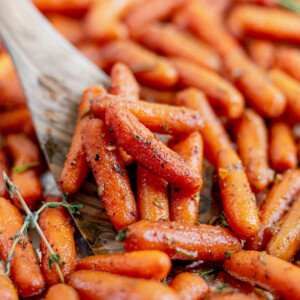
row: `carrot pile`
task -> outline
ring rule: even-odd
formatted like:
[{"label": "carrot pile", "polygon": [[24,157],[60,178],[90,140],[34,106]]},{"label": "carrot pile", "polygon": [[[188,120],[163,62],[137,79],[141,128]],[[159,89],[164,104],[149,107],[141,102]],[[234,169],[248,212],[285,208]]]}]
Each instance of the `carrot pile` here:
[{"label": "carrot pile", "polygon": [[[110,76],[111,84],[108,90],[99,83],[84,90],[78,109],[78,118],[71,146],[58,183],[63,193],[75,194],[91,172],[97,185],[99,198],[115,230],[117,241],[123,243],[125,252],[98,255],[77,259],[73,228],[69,213],[77,209],[65,202],[65,198],[45,194],[40,177],[45,168],[24,94],[10,58],[0,44],[0,171],[8,175],[29,208],[36,213],[36,220],[45,238],[41,241],[39,258],[35,252],[27,233],[28,218],[22,219],[24,204],[9,188],[8,181],[0,177],[0,257],[5,263],[6,275],[0,275],[0,295],[9,300],[34,296],[49,300],[139,299],[143,300],[256,299],[300,299],[300,132],[300,17],[300,5],[298,1],[245,0],[32,0],[37,7],[57,30],[84,55]],[[210,208],[216,214],[205,224],[198,218],[203,206],[201,192],[207,185],[201,173],[207,163],[215,170],[213,189],[214,205]],[[136,185],[129,175],[136,170]]]}]

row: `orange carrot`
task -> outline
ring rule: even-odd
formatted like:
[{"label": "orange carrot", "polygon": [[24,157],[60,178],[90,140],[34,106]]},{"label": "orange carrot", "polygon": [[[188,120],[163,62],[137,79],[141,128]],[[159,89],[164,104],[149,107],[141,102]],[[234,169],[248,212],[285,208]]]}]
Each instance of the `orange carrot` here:
[{"label": "orange carrot", "polygon": [[297,148],[295,140],[294,141],[292,130],[288,124],[284,122],[278,121],[272,123],[270,127],[270,137],[269,154],[271,167],[278,172],[283,172],[288,169],[293,169],[297,167],[298,160],[297,159]]},{"label": "orange carrot", "polygon": [[240,293],[227,294],[225,293],[218,293],[220,294],[216,294],[210,295],[209,299],[212,300],[256,300],[263,299],[265,298],[260,298],[253,295],[248,295]]},{"label": "orange carrot", "polygon": [[173,278],[169,285],[171,287],[176,291],[180,299],[185,300],[196,300],[203,299],[203,298],[209,291],[209,287],[207,283],[206,283],[204,279],[196,274],[190,273],[182,273]]},{"label": "orange carrot", "polygon": [[177,154],[167,147],[161,142],[143,125],[137,120],[137,118],[126,109],[118,106],[110,106],[106,112],[105,119],[109,127],[109,130],[118,145],[123,147],[126,152],[152,173],[166,180],[171,183],[175,183],[180,187],[196,190],[200,186],[202,186],[202,176],[192,168]]},{"label": "orange carrot", "polygon": [[286,299],[298,299],[300,296],[300,288],[298,283],[300,276],[300,269],[297,267],[289,263],[267,254],[265,252],[249,251],[243,251],[234,254],[224,263],[224,267],[230,275],[241,280],[260,286],[270,291],[275,292],[282,297]]},{"label": "orange carrot", "polygon": [[300,170],[296,169],[291,171],[286,172],[282,177],[282,180],[279,180],[274,184],[266,198],[261,208],[261,212],[260,219],[261,222],[259,230],[255,238],[249,241],[247,245],[247,249],[259,250],[264,248],[268,242],[272,234],[272,230],[276,227],[276,223],[280,221],[289,207],[294,198],[300,190]]},{"label": "orange carrot", "polygon": [[91,256],[86,258],[81,259],[77,261],[77,270],[90,270],[99,271],[121,275],[124,275],[129,277],[138,278],[152,279],[163,280],[167,276],[170,271],[171,267],[171,262],[169,257],[165,253],[158,251],[152,250],[154,251],[137,251],[126,253],[121,253]]},{"label": "orange carrot", "polygon": [[86,125],[82,132],[83,147],[87,157],[89,166],[91,167],[96,182],[98,187],[98,194],[104,205],[107,214],[114,227],[118,230],[136,221],[138,217],[136,204],[130,185],[129,179],[123,164],[123,161],[117,148],[114,144],[109,132],[106,127],[103,121],[99,119],[91,119]]},{"label": "orange carrot", "polygon": [[[0,175],[1,173],[0,180],[0,197],[3,197],[7,195],[7,193],[5,183],[2,175],[4,171],[9,177],[10,172],[9,171],[9,163],[7,153],[5,148],[4,145],[0,145]],[[0,144],[2,138],[0,136]]]},{"label": "orange carrot", "polygon": [[190,260],[203,260],[214,261],[223,260],[226,258],[225,251],[240,251],[241,247],[240,242],[230,230],[221,227],[202,224],[198,225],[184,223],[161,221],[155,222],[147,220],[141,220],[129,226],[125,232],[119,233],[119,238],[124,238],[123,244],[126,251],[149,250],[157,250],[167,253],[171,259]]},{"label": "orange carrot", "polygon": [[86,41],[87,42],[83,42],[77,45],[77,49],[85,56],[90,60],[96,65],[100,68],[104,68],[105,67],[105,63],[102,58],[101,55],[101,46],[97,43],[96,42]]},{"label": "orange carrot", "polygon": [[67,300],[65,299],[72,300],[80,300],[79,296],[75,289],[72,287],[66,284],[60,283],[54,285],[49,288],[45,297],[45,300]]},{"label": "orange carrot", "polygon": [[255,63],[265,70],[266,70],[273,66],[275,48],[273,44],[271,42],[264,40],[253,40],[248,47],[249,52],[250,56]]},{"label": "orange carrot", "polygon": [[[195,223],[197,222],[198,212],[200,197],[200,187],[196,192],[190,191],[186,189],[178,189],[175,185],[171,185],[170,190],[170,220],[180,222]],[[195,132],[191,134],[180,139],[175,138],[169,142],[169,146],[172,150],[180,155],[184,159],[196,170],[202,175],[203,153],[203,141],[201,136],[199,132]]]},{"label": "orange carrot", "polygon": [[110,95],[103,95],[96,98],[93,102],[91,108],[94,114],[103,117],[107,109],[108,108],[113,105],[117,105],[122,108],[127,109],[140,120],[139,121],[153,132],[161,133],[165,134],[168,133],[176,135],[181,135],[193,132],[199,130],[202,126],[202,120],[199,114],[195,111],[168,105],[154,103],[150,103],[143,101],[137,101]]},{"label": "orange carrot", "polygon": [[148,219],[153,221],[162,220],[169,220],[169,207],[168,186],[167,182],[163,179],[156,176],[152,174],[146,169],[139,164],[138,163],[137,172],[137,197],[140,219]]},{"label": "orange carrot", "polygon": [[169,90],[170,91],[165,91],[153,89],[145,86],[141,86],[141,88],[140,95],[141,99],[145,100],[148,102],[152,102],[166,104],[172,104],[175,97],[175,93]]},{"label": "orange carrot", "polygon": [[246,109],[242,117],[235,125],[236,141],[238,149],[242,162],[246,169],[246,172],[249,182],[255,191],[262,191],[267,187],[272,180],[273,172],[269,169],[268,160],[268,136],[266,124],[262,118],[252,109]]},{"label": "orange carrot", "polygon": [[3,275],[0,275],[0,295],[3,299],[8,300],[18,300],[19,298],[16,290],[12,283]]},{"label": "orange carrot", "polygon": [[[23,297],[27,297],[39,294],[44,290],[46,284],[33,248],[27,236],[23,242],[17,243],[14,252],[16,253],[14,257],[10,262],[11,266],[10,277],[16,287],[19,294]],[[0,227],[1,231],[0,238],[0,253],[1,259],[5,262],[9,257],[9,253],[13,244],[13,238],[18,231],[22,228],[23,224],[21,215],[17,208],[4,198],[0,197]],[[22,246],[26,244],[26,247]]]}]

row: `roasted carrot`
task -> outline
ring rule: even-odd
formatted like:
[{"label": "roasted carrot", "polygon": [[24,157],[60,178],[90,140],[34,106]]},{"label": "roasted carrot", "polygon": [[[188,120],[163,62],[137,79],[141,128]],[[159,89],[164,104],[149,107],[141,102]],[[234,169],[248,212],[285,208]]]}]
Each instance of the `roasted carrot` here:
[{"label": "roasted carrot", "polygon": [[217,74],[211,71],[196,65],[193,63],[183,59],[178,58],[170,60],[176,68],[179,75],[179,82],[185,86],[189,86],[197,88],[203,92],[209,99],[213,105],[221,109],[225,113],[227,117],[231,119],[238,118],[242,113],[244,109],[244,101],[243,97],[237,89]]},{"label": "roasted carrot", "polygon": [[174,86],[178,80],[178,75],[174,67],[165,58],[161,57],[141,46],[131,41],[125,40],[127,41],[117,41],[106,44],[105,46],[101,48],[101,57],[108,65],[117,62],[121,62],[129,66],[132,71],[135,75],[137,79],[145,83],[159,87],[166,88]]},{"label": "roasted carrot", "polygon": [[252,41],[251,41],[248,47],[249,52],[250,56],[255,63],[265,70],[269,69],[273,65],[274,57],[275,47],[270,41],[264,40],[254,40]]},{"label": "roasted carrot", "polygon": [[259,230],[255,238],[249,241],[247,245],[247,249],[259,250],[264,248],[268,242],[271,237],[273,229],[276,227],[276,223],[280,221],[289,207],[294,198],[300,190],[300,170],[296,169],[291,171],[286,172],[282,177],[282,180],[278,180],[272,187],[265,200],[261,208],[260,221],[261,221]]},{"label": "roasted carrot", "polygon": [[[196,191],[190,191],[186,189],[179,189],[173,183],[170,188],[170,220],[180,222],[195,223],[197,222],[198,212],[200,197],[200,188]],[[202,174],[203,155],[203,142],[201,134],[199,132],[195,132],[179,139],[178,138],[174,138],[170,141],[169,146],[172,150],[180,155],[191,166],[201,174]]]},{"label": "roasted carrot", "polygon": [[[3,172],[4,172],[9,175],[10,174],[9,169],[9,164],[7,152],[4,145],[0,145],[0,174],[3,174]],[[7,195],[7,193],[5,183],[2,175],[0,177],[0,197],[3,197]],[[4,139],[0,136],[0,143],[4,143]]]},{"label": "roasted carrot", "polygon": [[[28,237],[26,237],[24,243],[17,243],[15,249],[15,257],[10,261],[11,266],[10,277],[16,287],[19,294],[23,297],[27,297],[39,294],[44,290],[46,284],[41,271],[36,255]],[[17,208],[4,198],[0,197],[0,227],[1,231],[0,238],[0,253],[1,259],[5,262],[9,257],[9,253],[13,244],[13,239],[16,233],[20,230],[23,225],[23,223],[21,215]],[[26,247],[22,246],[26,244]]]},{"label": "roasted carrot", "polygon": [[82,145],[81,133],[89,119],[88,115],[90,108],[90,103],[95,97],[106,93],[105,88],[101,85],[94,85],[84,91],[81,101],[79,105],[78,110],[79,119],[76,126],[75,131],[66,161],[60,177],[58,180],[58,182],[63,192],[70,194],[77,192],[83,182],[86,178],[88,174],[88,167],[85,154]]},{"label": "roasted carrot", "polygon": [[[11,171],[12,182],[19,188],[20,193],[29,207],[34,207],[37,202],[43,195],[43,188],[39,179],[38,170],[37,168],[41,161],[39,150],[37,145],[24,135],[22,134],[9,134],[6,138],[6,145],[9,153],[13,159],[13,167]],[[21,207],[21,206],[17,198],[11,198],[15,205]]]},{"label": "roasted carrot", "polygon": [[219,57],[214,50],[210,48],[210,47],[186,32],[179,31],[174,25],[169,24],[163,25],[165,24],[154,23],[147,26],[139,31],[137,39],[147,47],[157,52],[169,57],[181,57],[199,65],[215,71],[219,71],[221,66],[221,62]]},{"label": "roasted carrot", "polygon": [[152,250],[154,251],[136,251],[127,253],[123,253],[100,255],[92,256],[78,260],[77,263],[77,270],[90,270],[99,271],[121,275],[136,278],[152,279],[163,280],[167,276],[170,271],[171,267],[171,262],[169,257],[165,253],[158,251]]},{"label": "roasted carrot", "polygon": [[293,169],[297,167],[298,160],[297,159],[297,148],[295,140],[294,141],[292,130],[288,124],[280,121],[275,121],[270,126],[270,136],[269,155],[271,167],[278,172],[283,172],[288,169]]},{"label": "roasted carrot", "polygon": [[186,188],[193,190],[197,190],[202,184],[202,178],[200,174],[186,163],[180,156],[168,148],[160,141],[143,125],[137,120],[137,118],[126,109],[115,105],[108,108],[106,112],[105,119],[109,127],[110,132],[116,141],[118,145],[123,147],[126,152],[152,173],[166,180],[171,183],[176,183],[179,187]]},{"label": "roasted carrot", "polygon": [[79,296],[75,289],[69,285],[61,283],[59,283],[50,287],[47,292],[45,296],[45,300],[67,300],[65,299],[72,300],[80,300]]},{"label": "roasted carrot", "polygon": [[176,291],[180,299],[185,300],[196,300],[203,299],[206,294],[208,294],[209,290],[209,286],[208,285],[203,278],[196,274],[190,273],[182,273],[173,278],[169,285],[171,287]]},{"label": "roasted carrot", "polygon": [[137,197],[139,213],[141,219],[148,219],[153,221],[162,220],[169,220],[169,205],[168,186],[167,182],[163,179],[156,176],[152,174],[146,169],[139,164],[138,163],[137,172]]},{"label": "roasted carrot", "polygon": [[235,132],[238,151],[242,162],[246,169],[247,177],[254,191],[258,192],[264,190],[272,180],[273,173],[270,169],[268,163],[268,136],[266,124],[262,118],[252,109],[246,109],[243,115],[235,125]]},{"label": "roasted carrot", "polygon": [[177,135],[182,135],[199,130],[202,126],[202,120],[198,112],[188,109],[184,109],[174,106],[154,103],[150,103],[143,101],[130,100],[130,98],[123,98],[111,95],[101,95],[94,100],[91,107],[94,114],[103,117],[107,109],[108,108],[113,105],[117,105],[122,108],[127,109],[140,120],[139,121],[153,132],[166,134],[167,133]]},{"label": "roasted carrot", "polygon": [[12,283],[3,275],[0,275],[0,297],[1,295],[2,299],[9,300],[18,300],[19,298],[16,290]]},{"label": "roasted carrot", "polygon": [[296,254],[300,248],[300,196],[299,196],[292,205],[290,209],[283,220],[283,222],[277,235],[273,236],[267,246],[267,252],[272,255],[280,258],[287,261],[291,260]]},{"label": "roasted carrot", "polygon": [[86,41],[77,45],[77,49],[85,56],[90,60],[96,65],[100,68],[104,68],[105,67],[105,63],[102,58],[101,53],[101,47],[98,43],[90,41]]},{"label": "roasted carrot", "polygon": [[253,295],[248,295],[241,293],[235,293],[229,294],[223,293],[220,293],[216,294],[210,295],[209,299],[212,300],[258,300],[260,299],[261,300],[265,298],[260,298]]},{"label": "roasted carrot", "polygon": [[298,284],[300,275],[300,269],[297,267],[289,263],[265,253],[266,252],[248,251],[243,251],[233,254],[224,264],[225,270],[232,276],[239,279],[262,287],[270,291],[275,292],[282,297],[286,299],[298,299],[300,296],[300,288]]},{"label": "roasted carrot", "polygon": [[149,102],[152,102],[166,104],[173,104],[173,102],[175,97],[175,93],[172,91],[167,91],[159,90],[151,88],[145,86],[141,86],[140,95],[141,99],[145,100]]},{"label": "roasted carrot", "polygon": [[[56,208],[47,208],[42,211],[39,217],[38,222],[46,238],[54,252],[59,254],[62,262],[63,262],[63,267],[61,267],[61,271],[65,280],[67,280],[76,267],[76,254],[74,236],[74,229],[72,225],[70,216],[64,207],[58,207]],[[50,267],[49,262],[50,254],[43,240],[40,247],[42,256],[41,260],[42,270],[48,286],[50,286],[60,282],[60,278],[56,268]],[[61,198],[53,196],[46,197],[46,202],[61,202]]]},{"label": "roasted carrot", "polygon": [[231,149],[232,147],[230,139],[217,116],[215,114],[213,110],[210,106],[206,98],[203,93],[196,89],[192,88],[189,88],[181,92],[176,95],[175,103],[180,106],[184,106],[198,111],[203,121],[203,127],[200,131],[202,135],[204,143],[204,153],[205,157],[209,159],[212,164],[216,167],[218,154],[222,149]]},{"label": "roasted carrot", "polygon": [[83,147],[87,157],[89,166],[91,167],[98,189],[98,194],[103,203],[107,214],[114,227],[118,230],[138,220],[136,203],[131,189],[129,179],[126,171],[124,167],[123,161],[118,149],[114,144],[109,132],[101,119],[91,119],[86,125],[82,132]]}]

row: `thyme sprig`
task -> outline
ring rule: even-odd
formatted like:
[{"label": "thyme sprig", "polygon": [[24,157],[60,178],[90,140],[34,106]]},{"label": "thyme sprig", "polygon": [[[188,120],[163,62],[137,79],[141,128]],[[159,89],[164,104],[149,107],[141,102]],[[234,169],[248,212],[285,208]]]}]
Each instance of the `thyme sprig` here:
[{"label": "thyme sprig", "polygon": [[279,0],[279,5],[296,13],[300,14],[300,7],[299,3],[297,3],[293,0]]}]

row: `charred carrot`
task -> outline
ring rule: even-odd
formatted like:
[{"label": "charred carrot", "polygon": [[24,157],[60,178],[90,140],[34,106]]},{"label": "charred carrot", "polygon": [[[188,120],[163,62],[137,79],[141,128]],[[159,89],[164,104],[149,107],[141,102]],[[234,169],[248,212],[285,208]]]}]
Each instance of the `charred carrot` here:
[{"label": "charred carrot", "polygon": [[203,278],[196,274],[190,273],[182,273],[173,278],[169,286],[173,288],[177,293],[180,299],[185,300],[194,300],[203,299],[206,294],[208,294],[209,290],[209,286],[208,285]]},{"label": "charred carrot", "polygon": [[166,104],[173,104],[174,99],[175,97],[175,93],[171,91],[165,91],[153,89],[145,86],[141,86],[141,88],[140,95],[141,99],[145,100],[148,102],[152,102]]},{"label": "charred carrot", "polygon": [[[6,149],[5,149],[4,145],[0,145],[0,174],[4,174],[2,173],[4,172],[9,175],[10,174],[9,169],[9,163]],[[3,180],[3,176],[0,176],[0,197],[4,197],[7,193],[4,178]],[[0,144],[2,139],[0,136]]]},{"label": "charred carrot", "polygon": [[67,300],[65,299],[72,300],[80,300],[79,296],[75,289],[69,285],[61,283],[59,283],[50,287],[47,292],[45,296],[45,300]]},{"label": "charred carrot", "polygon": [[[180,222],[195,223],[197,222],[198,212],[200,197],[200,188],[196,191],[190,191],[186,189],[178,189],[175,185],[171,185],[170,190],[170,220]],[[180,155],[184,159],[196,170],[202,175],[203,153],[203,142],[201,134],[199,132],[195,132],[187,136],[180,138],[181,139],[174,138],[170,141],[169,146],[172,150]]]},{"label": "charred carrot", "polygon": [[130,185],[128,176],[118,149],[115,145],[104,123],[101,119],[91,119],[86,125],[82,132],[83,147],[86,153],[88,163],[92,170],[98,189],[99,196],[102,201],[108,216],[114,227],[118,230],[136,221],[138,217],[136,204]]},{"label": "charred carrot", "polygon": [[259,230],[257,234],[254,239],[250,240],[246,245],[248,249],[259,250],[264,248],[268,242],[277,223],[281,220],[293,199],[297,194],[300,190],[300,170],[296,169],[291,171],[286,172],[282,177],[282,180],[278,180],[272,187],[265,200],[261,208],[260,221],[261,221]]},{"label": "charred carrot", "polygon": [[[10,261],[11,266],[10,277],[16,287],[19,294],[24,297],[27,297],[39,294],[44,290],[46,284],[33,248],[27,236],[22,244],[17,243],[15,249],[15,257]],[[1,245],[0,250],[0,256],[3,261],[7,261],[13,243],[13,239],[16,234],[22,227],[23,223],[21,215],[17,208],[4,198],[0,197],[0,230],[1,228],[0,241]],[[26,244],[26,247],[22,246]]]},{"label": "charred carrot", "polygon": [[[77,263],[77,270],[89,270],[100,271],[114,274],[123,275],[130,277],[137,278],[152,279],[163,280],[167,276],[170,271],[171,267],[171,262],[169,257],[165,253],[158,251],[152,250],[154,251],[136,251],[127,253],[123,253],[100,255],[92,256],[78,260]],[[140,268],[142,264],[143,268]]]},{"label": "charred carrot", "polygon": [[116,141],[118,145],[123,147],[126,152],[152,173],[166,180],[171,183],[175,183],[180,187],[195,190],[199,188],[202,184],[202,176],[192,168],[177,154],[171,150],[160,141],[143,125],[137,120],[137,118],[126,109],[118,106],[110,106],[106,112],[105,119],[109,127],[110,132]]},{"label": "charred carrot", "polygon": [[265,252],[249,251],[242,251],[238,253],[234,253],[224,264],[224,267],[230,275],[241,280],[260,286],[270,291],[275,292],[282,297],[288,299],[296,299],[300,297],[300,288],[298,284],[300,275],[300,269],[297,267],[287,262],[267,254]]},{"label": "charred carrot", "polygon": [[293,137],[292,130],[289,125],[284,122],[278,121],[272,123],[270,127],[270,137],[269,154],[271,167],[278,172],[283,172],[288,169],[293,169],[297,167],[298,160],[297,159],[297,148],[296,143]]},{"label": "charred carrot", "polygon": [[273,65],[275,48],[274,45],[270,42],[266,40],[253,40],[248,47],[249,52],[250,56],[255,63],[265,70],[266,70],[272,67]]},{"label": "charred carrot", "polygon": [[162,220],[169,220],[169,205],[168,186],[167,182],[163,179],[156,176],[152,174],[146,169],[139,164],[138,163],[137,172],[137,197],[139,213],[141,219],[148,219],[153,221]]},{"label": "charred carrot", "polygon": [[6,300],[18,300],[19,298],[16,290],[12,283],[3,275],[0,275],[0,295]]},{"label": "charred carrot", "polygon": [[127,109],[140,120],[139,121],[153,132],[161,133],[165,134],[168,133],[176,135],[182,135],[196,131],[201,129],[202,124],[202,120],[198,112],[188,109],[184,109],[174,106],[154,103],[150,103],[143,101],[137,101],[110,95],[103,95],[96,98],[93,102],[91,108],[94,114],[103,117],[106,111],[110,106],[115,105]]}]

